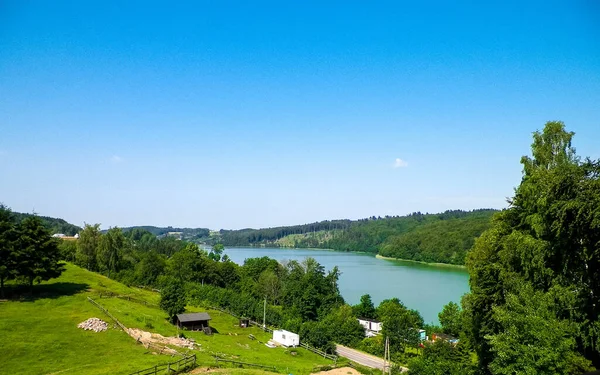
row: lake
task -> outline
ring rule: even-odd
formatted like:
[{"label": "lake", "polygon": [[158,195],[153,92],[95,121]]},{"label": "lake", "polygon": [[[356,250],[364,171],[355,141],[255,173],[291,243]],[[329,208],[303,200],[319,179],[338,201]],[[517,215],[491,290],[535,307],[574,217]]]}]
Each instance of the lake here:
[{"label": "lake", "polygon": [[226,248],[224,253],[228,255],[232,261],[242,265],[246,258],[267,256],[277,260],[302,260],[307,257],[313,257],[328,271],[337,265],[342,273],[339,280],[339,290],[348,304],[357,304],[363,294],[370,294],[376,307],[382,300],[397,297],[409,308],[419,310],[426,323],[438,323],[437,315],[446,303],[453,301],[460,304],[461,296],[469,291],[469,276],[465,269],[441,267],[416,263],[379,259],[372,255],[366,254],[313,249],[250,248]]}]

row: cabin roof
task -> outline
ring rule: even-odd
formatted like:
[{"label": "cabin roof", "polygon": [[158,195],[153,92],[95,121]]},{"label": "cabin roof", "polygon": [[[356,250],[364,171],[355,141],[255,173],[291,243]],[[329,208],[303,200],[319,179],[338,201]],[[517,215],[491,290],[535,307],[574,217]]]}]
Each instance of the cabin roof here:
[{"label": "cabin roof", "polygon": [[185,322],[204,321],[211,320],[211,318],[209,314],[205,312],[201,312],[199,313],[177,314],[177,319],[181,322]]}]

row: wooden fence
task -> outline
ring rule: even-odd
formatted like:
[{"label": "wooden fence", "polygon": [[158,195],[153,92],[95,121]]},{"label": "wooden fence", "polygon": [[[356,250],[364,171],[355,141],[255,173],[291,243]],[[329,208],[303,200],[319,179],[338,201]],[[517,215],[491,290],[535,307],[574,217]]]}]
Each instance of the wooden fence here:
[{"label": "wooden fence", "polygon": [[132,337],[127,327],[125,326],[115,317],[106,309],[91,298],[87,297],[88,301],[105,313],[108,316],[126,333],[136,340],[136,342],[141,344],[147,349],[151,349],[161,354],[167,353],[172,355],[180,355],[184,356],[184,354],[177,351],[177,350],[161,345],[147,341],[141,341],[140,338]]},{"label": "wooden fence", "polygon": [[144,369],[130,374],[131,375],[144,375],[175,374],[179,373],[185,370],[187,370],[196,366],[196,354],[188,356],[177,361],[165,364],[157,365],[153,367]]},{"label": "wooden fence", "polygon": [[277,371],[276,367],[274,366],[258,364],[246,362],[237,361],[219,358],[220,357],[215,357],[215,359],[218,366],[219,362],[230,363],[243,367],[243,366],[247,366],[261,368],[269,369],[275,371]]},{"label": "wooden fence", "polygon": [[87,297],[88,301],[94,305],[102,311],[114,321],[124,332],[128,333],[127,327],[126,327],[107,310],[99,304],[89,297]]},{"label": "wooden fence", "polygon": [[302,347],[325,358],[333,361],[337,363],[338,356],[337,355],[329,354],[317,348],[311,346],[305,343],[301,342],[300,345]]}]

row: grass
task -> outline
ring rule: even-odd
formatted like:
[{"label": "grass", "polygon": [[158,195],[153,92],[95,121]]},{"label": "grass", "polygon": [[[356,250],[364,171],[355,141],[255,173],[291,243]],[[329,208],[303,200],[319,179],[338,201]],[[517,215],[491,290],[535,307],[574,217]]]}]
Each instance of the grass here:
[{"label": "grass", "polygon": [[[0,302],[0,352],[2,356],[0,374],[126,374],[176,359],[169,356],[153,354],[119,329],[113,327],[112,321],[97,308],[87,301],[88,295],[106,308],[126,326],[173,337],[178,330],[166,320],[166,315],[157,307],[123,299],[100,297],[109,293],[129,296],[134,299],[147,301],[152,304],[158,304],[159,295],[151,291],[128,287],[105,277],[69,264],[61,277],[34,287],[31,297]],[[226,359],[278,367],[278,372],[298,374],[309,374],[317,366],[327,365],[331,362],[301,348],[292,351],[284,348],[269,348],[262,344],[272,337],[258,328],[238,328],[236,319],[224,313],[189,306],[187,311],[206,311],[212,316],[211,325],[219,332],[211,336],[198,332],[183,331],[186,337],[194,338],[202,347],[196,352],[199,366],[215,366],[214,354]],[[98,317],[110,323],[108,331],[97,333],[78,329],[77,324],[91,317]],[[260,370],[231,368],[222,370],[229,374],[251,374],[266,373]],[[249,339],[249,334],[255,335],[256,340]]]}]

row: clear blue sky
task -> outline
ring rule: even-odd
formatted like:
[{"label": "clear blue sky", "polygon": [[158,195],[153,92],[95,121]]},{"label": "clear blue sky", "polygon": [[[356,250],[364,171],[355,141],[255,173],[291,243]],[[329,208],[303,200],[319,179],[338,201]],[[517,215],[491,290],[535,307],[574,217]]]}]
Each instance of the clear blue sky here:
[{"label": "clear blue sky", "polygon": [[550,120],[563,120],[576,135],[574,143],[580,154],[600,159],[600,4],[595,1],[473,2],[364,2],[342,1],[260,2],[195,1],[190,3],[134,1],[8,1],[0,3],[0,201],[17,211],[60,217],[76,224],[100,222],[103,227],[141,225],[235,228],[297,224],[322,220],[487,207],[502,208],[521,178],[520,156],[529,152],[531,133]]}]

